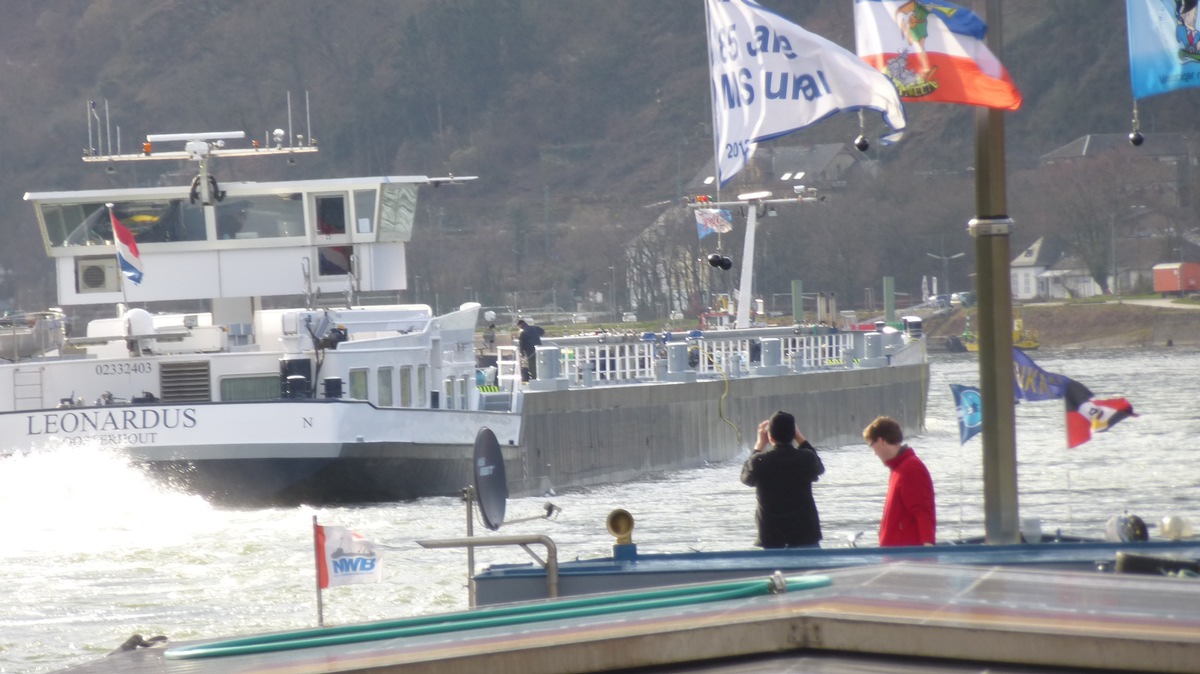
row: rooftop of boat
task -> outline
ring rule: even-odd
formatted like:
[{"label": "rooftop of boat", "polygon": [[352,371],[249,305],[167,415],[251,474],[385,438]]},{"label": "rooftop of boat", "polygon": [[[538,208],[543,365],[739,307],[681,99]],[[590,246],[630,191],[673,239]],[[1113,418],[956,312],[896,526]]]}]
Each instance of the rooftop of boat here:
[{"label": "rooftop of boat", "polygon": [[995,672],[1134,671],[1191,672],[1200,657],[1200,582],[1178,578],[902,562],[849,568],[787,579],[801,589],[728,599],[630,606],[616,612],[554,612],[568,604],[535,601],[528,615],[503,620],[490,609],[446,615],[447,621],[469,617],[494,618],[473,629],[454,627],[407,636],[390,636],[386,622],[328,629],[337,639],[303,643],[293,649],[220,656],[220,642],[203,645],[214,656],[180,660],[185,644],[122,652],[64,671],[72,673],[164,674],[222,672],[517,672],[528,673],[624,671],[687,672]]}]

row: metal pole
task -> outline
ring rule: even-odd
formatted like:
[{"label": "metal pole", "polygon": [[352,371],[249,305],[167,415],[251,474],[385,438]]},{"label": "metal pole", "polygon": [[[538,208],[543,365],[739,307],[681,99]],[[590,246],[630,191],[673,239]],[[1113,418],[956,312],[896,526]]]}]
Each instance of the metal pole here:
[{"label": "metal pole", "polygon": [[750,308],[753,301],[752,281],[753,277],[755,239],[757,219],[757,213],[759,206],[758,200],[750,199],[748,206],[748,213],[742,258],[742,266],[739,284],[735,328],[745,329],[750,327]]},{"label": "metal pole", "polygon": [[[474,546],[467,546],[467,553],[468,577],[468,592],[469,608],[476,608],[476,589],[474,577],[475,560],[474,557]],[[473,485],[464,489],[463,497],[466,503],[466,533],[468,538],[473,538],[473,503],[475,499],[475,491]]]},{"label": "metal pole", "polygon": [[[981,387],[985,539],[988,544],[1016,543],[1020,541],[1016,471],[1015,424],[1012,355],[1012,322],[1009,237],[1014,223],[1007,215],[1003,111],[980,107],[976,112],[976,187],[977,217],[969,222],[969,233],[975,238],[978,293],[980,383]],[[998,59],[1001,54],[1000,0],[987,0],[985,18],[989,25],[987,44]]]},{"label": "metal pole", "polygon": [[313,515],[312,519],[313,525],[314,555],[314,559],[316,567],[316,586],[318,617],[318,626],[323,628],[323,616],[322,589],[320,583],[320,567],[322,555],[322,551],[318,534],[318,529],[317,516]]}]

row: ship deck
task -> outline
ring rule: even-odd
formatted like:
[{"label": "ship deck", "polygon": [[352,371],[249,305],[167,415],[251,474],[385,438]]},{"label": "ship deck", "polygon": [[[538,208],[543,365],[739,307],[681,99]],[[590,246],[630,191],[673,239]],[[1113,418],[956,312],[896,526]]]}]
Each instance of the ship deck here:
[{"label": "ship deck", "polygon": [[[673,584],[714,582],[762,576],[778,570],[788,574],[823,572],[833,569],[904,561],[955,565],[1019,567],[1063,571],[1113,571],[1120,553],[1155,559],[1200,559],[1200,540],[1115,543],[1099,541],[1070,541],[1035,544],[966,544],[881,548],[877,547],[768,549],[656,554],[640,554],[635,546],[614,546],[614,557],[560,561],[557,566],[557,593],[563,596],[630,590]],[[539,564],[496,564],[474,575],[478,606],[547,598],[546,568]]]},{"label": "ship deck", "polygon": [[900,562],[829,571],[828,586],[786,593],[603,615],[582,616],[444,633],[335,644],[295,650],[184,660],[166,658],[163,647],[124,652],[64,671],[73,674],[323,673],[327,672],[390,673],[475,672],[524,674],[637,670],[653,667],[655,672],[821,672],[826,674],[860,672],[1059,672],[1105,671],[1193,672],[1200,659],[1200,582],[1181,578]]}]

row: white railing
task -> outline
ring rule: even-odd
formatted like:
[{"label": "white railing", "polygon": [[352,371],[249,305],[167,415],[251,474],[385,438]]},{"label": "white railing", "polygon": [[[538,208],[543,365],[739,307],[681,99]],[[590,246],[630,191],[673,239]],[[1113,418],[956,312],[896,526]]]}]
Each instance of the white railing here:
[{"label": "white railing", "polygon": [[[878,367],[892,364],[892,352],[905,362],[922,359],[924,352],[920,341],[896,333],[888,337],[887,358],[876,340],[876,357],[868,358],[864,351],[867,338],[879,340],[884,337],[877,333],[843,332],[816,334],[800,329],[769,329],[765,331],[714,331],[698,336],[675,332],[665,342],[662,335],[630,335],[604,334],[544,339],[544,345],[559,348],[558,373],[538,373],[559,381],[563,387],[596,386],[677,379],[667,372],[668,351],[686,343],[688,368],[697,378],[734,377],[766,373],[760,367],[779,365],[770,374],[865,367]],[[497,384],[501,392],[510,393],[521,391],[521,359],[515,346],[497,346]],[[775,344],[768,342],[769,349],[763,349],[763,340],[779,340],[778,358],[773,357]]]}]

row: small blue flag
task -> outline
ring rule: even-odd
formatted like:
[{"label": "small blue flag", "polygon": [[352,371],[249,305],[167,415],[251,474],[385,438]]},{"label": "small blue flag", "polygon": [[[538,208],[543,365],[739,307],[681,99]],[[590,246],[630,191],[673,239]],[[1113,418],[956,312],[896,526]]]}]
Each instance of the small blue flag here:
[{"label": "small blue flag", "polygon": [[950,384],[957,410],[961,445],[974,436],[982,431],[982,404],[979,387]]}]

